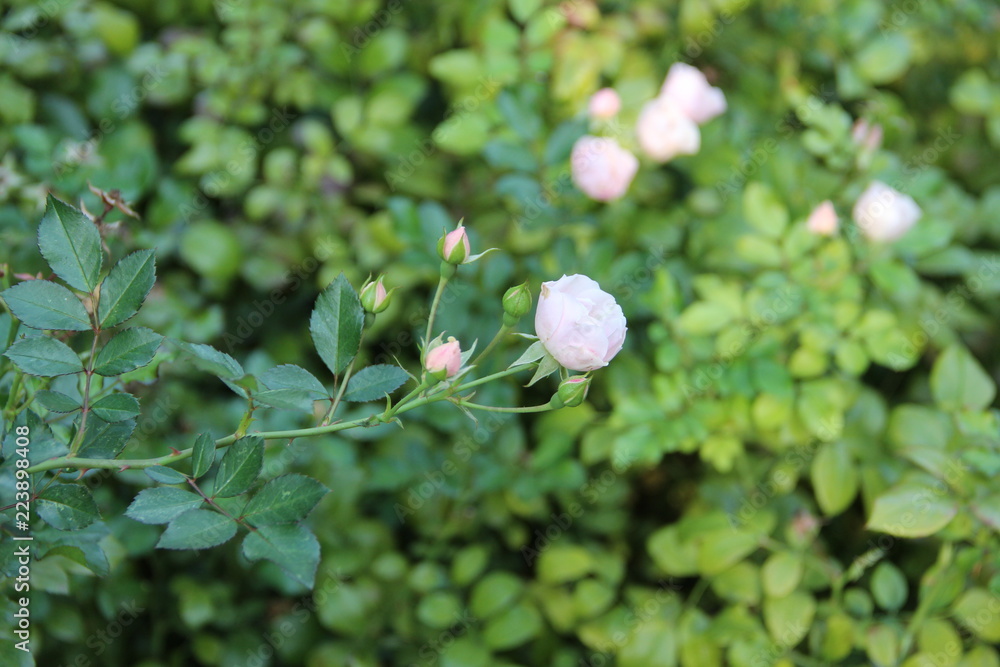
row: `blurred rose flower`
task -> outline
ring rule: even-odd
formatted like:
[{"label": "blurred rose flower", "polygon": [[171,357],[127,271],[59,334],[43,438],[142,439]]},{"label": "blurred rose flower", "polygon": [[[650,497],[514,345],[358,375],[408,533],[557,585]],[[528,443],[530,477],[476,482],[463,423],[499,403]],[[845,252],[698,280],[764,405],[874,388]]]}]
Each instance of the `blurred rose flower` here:
[{"label": "blurred rose flower", "polygon": [[594,94],[590,99],[588,109],[591,117],[604,120],[614,117],[621,110],[621,101],[617,92],[611,88],[603,88]]},{"label": "blurred rose flower", "polygon": [[661,90],[660,98],[668,100],[675,105],[689,118],[696,123],[702,124],[723,113],[727,107],[723,91],[710,85],[702,72],[696,68],[683,63],[675,63],[670,69]]},{"label": "blurred rose flower", "polygon": [[639,146],[646,155],[659,162],[666,162],[679,155],[695,155],[700,148],[700,132],[697,125],[674,104],[664,98],[658,98],[644,105],[637,123],[636,130]]},{"label": "blurred rose flower", "polygon": [[611,295],[601,290],[597,282],[583,275],[562,276],[558,281],[543,282],[535,319],[536,333],[546,350],[565,368],[577,371],[591,371],[605,366],[622,348],[627,328],[622,309]]},{"label": "blurred rose flower", "polygon": [[572,150],[571,159],[571,173],[574,184],[585,194],[591,198],[600,201],[609,201],[622,197],[629,187],[638,169],[638,159],[631,153],[622,147],[613,139],[587,135],[578,139]]},{"label": "blurred rose flower", "polygon": [[900,239],[917,221],[921,215],[921,210],[912,198],[879,181],[874,181],[856,202],[853,211],[853,218],[865,236],[874,241],[886,242]]},{"label": "blurred rose flower", "polygon": [[883,137],[883,127],[879,124],[873,124],[864,119],[858,119],[854,124],[852,128],[852,140],[858,147],[865,151],[872,152],[876,150],[881,146]]},{"label": "blurred rose flower", "polygon": [[835,209],[831,201],[826,200],[813,209],[808,218],[807,225],[809,231],[815,234],[825,236],[831,236],[836,233],[838,226],[838,217]]}]

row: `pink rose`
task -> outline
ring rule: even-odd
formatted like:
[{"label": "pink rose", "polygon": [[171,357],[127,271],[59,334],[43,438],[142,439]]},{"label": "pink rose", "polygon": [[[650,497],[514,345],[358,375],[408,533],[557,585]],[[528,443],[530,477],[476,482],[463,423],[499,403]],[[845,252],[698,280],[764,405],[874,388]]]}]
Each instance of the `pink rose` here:
[{"label": "pink rose", "polygon": [[471,253],[471,246],[464,226],[461,224],[454,230],[445,234],[439,242],[439,254],[445,262],[456,265],[464,263]]},{"label": "pink rose", "polygon": [[679,155],[695,155],[700,148],[700,132],[697,125],[676,105],[664,98],[658,98],[645,104],[639,116],[636,128],[638,143],[645,154],[659,162],[666,162]]},{"label": "pink rose", "polygon": [[448,342],[443,343],[431,349],[426,356],[425,367],[428,372],[437,379],[441,380],[452,377],[461,369],[461,351],[459,343],[455,338],[449,338]]},{"label": "pink rose", "polygon": [[611,295],[601,290],[599,284],[584,275],[563,276],[558,281],[543,282],[535,319],[536,333],[546,350],[565,368],[577,371],[591,371],[605,366],[622,348],[627,328],[622,309]]},{"label": "pink rose", "polygon": [[661,90],[660,97],[668,100],[678,107],[686,116],[696,123],[702,124],[723,113],[727,107],[724,93],[720,89],[711,86],[702,72],[692,66],[682,63],[675,63],[670,69]]},{"label": "pink rose", "polygon": [[838,226],[838,217],[835,209],[831,201],[827,200],[817,206],[810,214],[807,221],[807,227],[809,231],[815,234],[825,236],[831,236],[836,233]]},{"label": "pink rose", "polygon": [[621,101],[619,96],[615,90],[611,88],[603,88],[594,94],[590,99],[588,108],[589,113],[592,118],[604,120],[612,118],[620,111],[621,105]]},{"label": "pink rose", "polygon": [[897,240],[913,227],[922,214],[921,210],[912,198],[879,181],[874,181],[855,203],[852,216],[864,235],[872,241],[887,242]]},{"label": "pink rose", "polygon": [[638,160],[634,155],[622,147],[613,139],[587,135],[576,141],[571,154],[571,173],[574,184],[587,196],[598,201],[608,201],[620,198],[626,193],[638,169]]}]

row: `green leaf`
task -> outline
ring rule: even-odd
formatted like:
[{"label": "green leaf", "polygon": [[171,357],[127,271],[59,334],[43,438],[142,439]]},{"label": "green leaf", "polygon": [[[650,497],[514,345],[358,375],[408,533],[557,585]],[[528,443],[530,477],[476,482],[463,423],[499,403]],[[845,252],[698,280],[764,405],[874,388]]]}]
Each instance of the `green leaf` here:
[{"label": "green leaf", "polygon": [[203,499],[196,494],[184,490],[171,487],[158,487],[141,490],[126,510],[125,515],[137,521],[147,524],[165,524],[182,514],[198,507],[202,504]]},{"label": "green leaf", "polygon": [[343,371],[358,352],[364,320],[364,312],[358,295],[342,272],[318,297],[310,319],[310,332],[315,346],[320,356],[335,376]]},{"label": "green leaf", "polygon": [[114,393],[99,399],[91,408],[94,414],[108,423],[118,422],[136,417],[140,412],[139,401],[133,396],[126,393]]},{"label": "green leaf", "polygon": [[231,497],[247,491],[260,474],[262,466],[264,446],[263,440],[257,436],[247,436],[236,441],[228,450],[221,460],[213,497]]},{"label": "green leaf", "polygon": [[530,381],[525,386],[529,387],[546,377],[559,370],[560,366],[559,362],[546,351],[545,351]]},{"label": "green leaf", "polygon": [[36,499],[36,508],[38,515],[50,525],[59,530],[78,530],[88,526],[100,518],[99,512],[96,504],[87,488],[81,484],[58,484],[49,487]]},{"label": "green leaf", "polygon": [[106,422],[94,414],[87,424],[87,430],[78,453],[80,457],[112,459],[118,456],[124,448],[135,429],[136,423],[132,418],[113,423]]},{"label": "green leaf", "polygon": [[98,309],[98,318],[102,327],[106,328],[117,325],[135,315],[151,289],[155,281],[155,265],[154,250],[140,250],[124,257],[113,267],[101,285],[100,297]]},{"label": "green leaf", "polygon": [[58,284],[44,280],[29,280],[17,284],[1,293],[0,295],[17,318],[28,327],[45,330],[57,330],[86,331],[92,328],[89,316],[81,301],[68,289]]},{"label": "green leaf", "polygon": [[202,433],[198,437],[193,447],[192,462],[192,477],[197,478],[205,475],[214,463],[216,454],[216,446],[215,441],[210,433]]},{"label": "green leaf", "polygon": [[316,505],[329,490],[318,481],[305,475],[289,474],[274,479],[266,483],[249,502],[243,512],[243,517],[256,526],[296,522],[304,518]]},{"label": "green leaf", "polygon": [[157,548],[170,549],[189,549],[196,550],[209,548],[222,544],[230,539],[236,534],[237,526],[236,522],[221,514],[213,511],[200,509],[193,509],[179,515],[170,522],[157,544]]},{"label": "green leaf", "polygon": [[76,400],[65,394],[58,392],[46,390],[41,390],[35,396],[35,400],[44,407],[51,412],[60,413],[69,413],[75,411],[81,407],[80,403]]},{"label": "green leaf", "polygon": [[564,583],[582,578],[594,570],[596,564],[589,551],[583,547],[572,545],[554,545],[540,553],[537,563],[537,576],[540,582],[555,584]]},{"label": "green leaf", "polygon": [[872,595],[880,607],[890,612],[896,612],[905,604],[908,591],[908,585],[905,575],[894,565],[888,562],[883,562],[878,564],[872,574],[871,587]]},{"label": "green leaf", "polygon": [[329,397],[328,393],[321,383],[310,373],[297,365],[288,364],[275,367],[264,372],[257,378],[267,388],[254,394],[257,400],[273,407],[312,412],[314,401]]},{"label": "green leaf", "polygon": [[546,356],[548,352],[541,341],[535,341],[512,363],[507,367],[512,368],[516,366],[529,364],[539,360]]},{"label": "green leaf", "polygon": [[810,595],[804,592],[796,591],[785,597],[777,598],[766,598],[762,606],[765,625],[774,641],[780,642],[782,646],[790,648],[798,644],[805,636],[811,627],[816,609],[815,599]]},{"label": "green leaf", "polygon": [[51,377],[73,373],[83,372],[84,368],[77,354],[64,343],[46,336],[20,339],[9,347],[5,354],[19,369],[28,374],[46,377]]},{"label": "green leaf", "polygon": [[910,41],[903,32],[894,32],[887,35],[873,37],[856,56],[856,68],[861,77],[873,85],[881,85],[889,83],[897,79],[904,74],[909,65],[912,54],[912,47]]},{"label": "green leaf", "polygon": [[383,399],[405,383],[410,376],[403,369],[393,365],[382,364],[366,367],[350,378],[343,400],[353,402],[364,402]]},{"label": "green leaf", "polygon": [[150,364],[164,337],[147,328],[136,327],[123,330],[109,340],[98,353],[95,360],[95,373],[104,376],[116,376]]},{"label": "green leaf", "polygon": [[757,230],[769,237],[776,239],[781,237],[789,221],[789,215],[785,206],[770,186],[760,182],[752,182],[746,185],[742,200],[743,214],[748,223]]},{"label": "green leaf", "polygon": [[483,640],[487,646],[496,651],[502,651],[512,649],[529,641],[541,632],[543,625],[541,616],[533,604],[523,601],[522,602],[489,621],[483,630]]},{"label": "green leaf", "polygon": [[983,410],[992,403],[996,394],[996,386],[991,378],[964,346],[957,344],[945,349],[935,362],[930,377],[930,385],[935,402],[945,410]]},{"label": "green leaf", "polygon": [[845,510],[855,498],[860,482],[858,468],[851,456],[848,447],[842,442],[822,444],[811,465],[811,478],[818,505],[826,516],[833,516]]},{"label": "green leaf", "polygon": [[277,564],[291,576],[308,588],[312,588],[320,556],[320,546],[314,534],[302,525],[281,525],[279,526],[262,526],[247,535],[242,544],[243,555],[249,560],[267,559]]},{"label": "green leaf", "polygon": [[166,466],[153,466],[145,469],[145,473],[150,479],[163,484],[183,484],[187,482],[187,477],[174,469]]},{"label": "green leaf", "polygon": [[765,593],[771,597],[785,597],[796,589],[801,581],[804,569],[803,558],[801,554],[791,551],[780,551],[773,554],[765,561],[761,573],[762,582]]},{"label": "green leaf", "polygon": [[172,343],[194,356],[196,366],[225,380],[238,380],[245,375],[243,368],[233,357],[208,345],[184,342],[179,340],[170,339]]},{"label": "green leaf", "polygon": [[105,552],[97,543],[89,541],[82,541],[73,543],[61,541],[39,555],[38,559],[40,560],[49,556],[61,556],[87,568],[99,576],[105,576],[109,575],[110,567]]},{"label": "green leaf", "polygon": [[957,503],[930,481],[927,485],[916,482],[909,482],[895,486],[876,498],[867,526],[868,530],[874,530],[905,538],[925,537],[934,534],[946,526],[958,512]]},{"label": "green leaf", "polygon": [[103,262],[102,243],[98,229],[82,212],[50,195],[44,215],[38,229],[38,244],[42,255],[56,274],[72,287],[87,292],[92,292],[97,285]]}]

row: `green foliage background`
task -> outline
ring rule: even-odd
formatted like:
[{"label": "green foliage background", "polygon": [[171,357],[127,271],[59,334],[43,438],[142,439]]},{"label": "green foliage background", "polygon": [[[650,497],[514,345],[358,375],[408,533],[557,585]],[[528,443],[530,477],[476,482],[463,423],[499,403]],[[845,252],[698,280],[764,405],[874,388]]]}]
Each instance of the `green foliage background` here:
[{"label": "green foliage background", "polygon": [[[100,542],[112,566],[104,578],[56,554],[34,563],[32,613],[37,664],[166,665],[620,665],[632,667],[738,665],[997,665],[1000,636],[1000,442],[994,405],[1000,284],[1000,13],[992,1],[728,0],[666,2],[492,2],[185,0],[14,0],[0,12],[0,225],[3,261],[21,274],[44,270],[34,239],[46,192],[101,210],[86,184],[121,191],[143,219],[122,221],[111,243],[116,253],[155,247],[159,278],[137,322],[167,336],[216,345],[256,372],[284,362],[326,372],[308,337],[308,315],[318,292],[343,270],[356,286],[374,272],[401,290],[365,342],[366,362],[417,361],[416,344],[437,277],[436,238],[463,216],[476,247],[503,249],[464,272],[447,294],[439,325],[462,340],[489,340],[501,318],[499,295],[510,285],[582,272],[597,279],[623,306],[630,328],[625,350],[596,379],[588,405],[531,418],[481,419],[478,426],[447,405],[410,413],[407,424],[271,446],[264,476],[306,471],[332,489],[310,517],[324,554],[313,594],[271,564],[249,564],[233,545],[202,552],[153,551],[161,530],[124,517],[124,510],[149,479],[138,471],[87,476],[110,531]],[[730,110],[704,127],[701,153],[659,168],[645,164],[624,201],[598,206],[576,191],[568,177],[569,148],[588,129],[583,110],[590,93],[612,84],[625,101],[618,137],[627,146],[636,113],[678,59],[700,66],[725,92]],[[173,349],[163,348],[150,371],[132,379],[144,411],[126,455],[137,458],[190,447],[199,431],[229,432],[240,422],[244,402]],[[914,197],[925,213],[915,229],[890,247],[870,246],[847,219],[851,204],[874,177]],[[829,241],[807,234],[803,219],[826,197],[837,203],[843,231]],[[479,398],[500,404],[544,402],[555,386],[493,386]],[[855,117],[883,125],[884,147],[866,162],[849,139]],[[269,411],[253,427],[272,430],[302,425],[295,412]],[[7,633],[0,641],[3,664],[32,664]],[[0,383],[0,400],[10,392],[11,370]]]}]

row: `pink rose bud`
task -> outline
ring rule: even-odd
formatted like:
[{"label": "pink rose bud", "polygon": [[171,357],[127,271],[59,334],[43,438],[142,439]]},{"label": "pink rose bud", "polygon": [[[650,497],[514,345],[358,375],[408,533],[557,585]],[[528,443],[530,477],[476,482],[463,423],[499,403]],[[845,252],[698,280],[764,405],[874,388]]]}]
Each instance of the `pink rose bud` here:
[{"label": "pink rose bud", "polygon": [[425,362],[425,368],[431,376],[438,380],[443,380],[454,376],[459,370],[461,366],[461,351],[459,343],[455,338],[451,337],[447,341],[431,349],[427,354]]},{"label": "pink rose bud", "polygon": [[590,98],[589,105],[589,113],[592,118],[603,120],[609,119],[613,117],[620,111],[621,105],[621,101],[617,92],[611,88],[603,88],[597,92]]},{"label": "pink rose bud", "polygon": [[391,294],[387,292],[383,284],[384,277],[380,275],[375,281],[368,281],[363,285],[359,295],[362,305],[366,312],[377,314],[382,312],[388,308]]},{"label": "pink rose bud", "polygon": [[852,128],[852,139],[855,144],[864,151],[873,152],[878,149],[881,145],[883,137],[883,127],[879,124],[873,124],[865,119],[858,119],[854,124]]},{"label": "pink rose bud", "polygon": [[590,378],[583,376],[574,376],[562,381],[559,386],[555,397],[553,403],[559,407],[576,407],[582,404],[587,395],[590,384]]},{"label": "pink rose bud", "polygon": [[627,328],[623,311],[611,295],[601,290],[599,284],[584,275],[563,276],[558,281],[543,282],[535,320],[536,333],[548,353],[567,369],[578,371],[591,371],[605,366],[622,348]]},{"label": "pink rose bud", "polygon": [[817,206],[810,214],[807,221],[807,227],[811,233],[823,236],[831,236],[836,233],[838,226],[838,217],[835,209],[831,201],[827,200]]},{"label": "pink rose bud", "polygon": [[912,198],[879,181],[874,181],[856,202],[853,211],[853,218],[868,239],[878,242],[889,242],[897,240],[913,227],[923,212]]},{"label": "pink rose bud", "polygon": [[464,226],[460,224],[456,229],[445,234],[439,242],[438,246],[439,254],[446,263],[454,265],[459,265],[465,262],[471,253],[471,246]]},{"label": "pink rose bud", "polygon": [[702,72],[692,66],[682,63],[675,63],[670,69],[661,90],[660,97],[668,100],[675,105],[689,118],[697,124],[702,124],[725,112],[727,107],[724,93],[720,89],[711,86]]},{"label": "pink rose bud", "polygon": [[638,169],[638,160],[634,155],[622,147],[613,139],[587,135],[578,139],[572,150],[571,159],[571,173],[574,184],[585,194],[592,199],[599,201],[610,201],[622,197],[628,189]]},{"label": "pink rose bud", "polygon": [[664,163],[679,155],[694,155],[700,150],[700,132],[696,123],[683,113],[679,107],[668,100],[661,97],[645,104],[638,119],[636,130],[639,146],[646,155],[657,162]]}]

